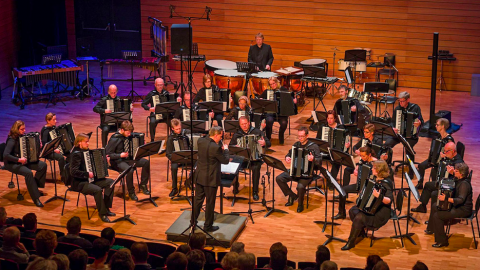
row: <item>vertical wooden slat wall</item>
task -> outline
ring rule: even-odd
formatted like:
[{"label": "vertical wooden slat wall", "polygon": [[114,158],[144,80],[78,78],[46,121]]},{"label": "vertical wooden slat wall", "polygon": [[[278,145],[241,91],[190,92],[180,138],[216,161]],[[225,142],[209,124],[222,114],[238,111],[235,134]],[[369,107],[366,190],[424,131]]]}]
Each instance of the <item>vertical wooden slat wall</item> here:
[{"label": "vertical wooden slat wall", "polygon": [[[16,19],[15,0],[4,0],[0,2],[1,7],[0,10],[0,85],[2,90],[13,83],[13,80],[11,70],[16,64],[17,59],[16,56],[17,49],[16,48]],[[2,93],[5,95],[7,93]]]}]

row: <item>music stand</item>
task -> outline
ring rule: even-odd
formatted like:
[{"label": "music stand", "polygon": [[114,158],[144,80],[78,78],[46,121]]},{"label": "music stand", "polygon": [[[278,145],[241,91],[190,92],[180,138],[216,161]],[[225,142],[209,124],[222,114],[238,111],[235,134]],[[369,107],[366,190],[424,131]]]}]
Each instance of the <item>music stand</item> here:
[{"label": "music stand", "polygon": [[246,79],[245,86],[243,90],[246,93],[248,93],[248,89],[249,81],[250,78],[252,73],[256,73],[259,68],[256,63],[250,62],[236,62],[237,70],[239,72],[244,72],[247,74],[245,75]]},{"label": "music stand", "polygon": [[[148,143],[141,146],[137,148],[134,159],[136,161],[140,160],[141,158],[148,157],[149,164],[150,162],[150,156],[153,155],[158,154],[162,145],[163,145],[163,141],[154,141],[149,143]],[[152,197],[152,191],[151,178],[151,174],[150,172],[149,181],[149,185],[150,193],[148,198],[139,200],[136,202],[141,202],[148,201],[152,203],[155,207],[159,207],[158,206],[155,201],[159,197]]]},{"label": "music stand", "polygon": [[[378,94],[387,94],[389,91],[389,84],[384,82],[365,82],[364,85],[364,92],[375,93],[378,98]],[[377,101],[375,104],[375,118],[377,117],[377,113],[378,103]]]},{"label": "music stand", "polygon": [[126,81],[131,80],[131,90],[127,96],[130,96],[133,103],[135,97],[141,98],[139,99],[143,100],[139,94],[134,90],[134,74],[133,69],[134,71],[134,65],[136,64],[135,60],[139,61],[142,60],[142,52],[140,51],[122,51],[123,55],[123,57],[125,60],[130,62],[131,72],[131,79],[126,79],[128,80]]},{"label": "music stand", "polygon": [[104,119],[103,123],[105,124],[109,124],[113,123],[117,126],[115,127],[118,128],[118,124],[121,123],[126,120],[130,120],[131,116],[131,112],[111,112],[113,113],[103,114],[102,114]]},{"label": "music stand", "polygon": [[[244,158],[245,157],[237,156],[230,156],[230,162],[227,164],[221,164],[221,167],[222,179],[232,180],[232,184],[236,177],[238,182],[238,174],[242,164],[243,164]],[[223,214],[223,200],[224,196],[223,189],[223,185],[220,185],[220,214]],[[236,196],[232,197],[235,201],[236,197]]]},{"label": "music stand", "polygon": [[[166,122],[167,126],[167,134],[168,136],[170,133],[170,128],[168,128],[169,127],[170,115],[176,112],[180,107],[180,103],[178,102],[162,102],[164,103],[157,104],[155,107],[155,114],[166,114],[167,116]],[[154,139],[153,137],[152,140]]]},{"label": "music stand", "polygon": [[112,223],[115,223],[121,221],[128,221],[134,225],[136,225],[136,224],[131,218],[130,220],[130,215],[127,215],[126,212],[125,187],[125,178],[128,173],[133,169],[134,165],[133,165],[131,166],[130,166],[121,173],[120,173],[116,179],[110,186],[110,188],[114,189],[114,186],[119,182],[121,183],[122,187],[122,191],[124,195],[123,197],[124,203],[124,216],[122,217],[120,217],[112,221]]},{"label": "music stand", "polygon": [[237,120],[223,120],[223,124],[222,124],[224,132],[235,133],[240,129],[239,125],[239,121]]},{"label": "music stand", "polygon": [[[284,214],[288,214],[288,212],[278,209],[275,208],[275,169],[277,169],[283,172],[289,172],[283,163],[283,162],[276,158],[272,156],[268,155],[262,155],[263,162],[264,161],[267,165],[267,170],[268,172],[268,167],[272,167],[273,169],[272,175],[273,175],[272,196],[272,200],[268,201],[265,202],[265,206],[266,208],[267,212],[265,216],[264,215],[265,219],[267,217],[274,212],[282,213]],[[267,202],[272,202],[272,207],[270,207],[266,206]]]},{"label": "music stand", "polygon": [[357,62],[366,62],[366,50],[359,49],[356,49],[352,50],[346,50],[345,53],[344,61],[347,62],[354,62],[354,70],[355,70],[353,78],[353,87],[355,90],[355,85],[356,77],[355,79],[356,70],[356,66]]},{"label": "music stand", "polygon": [[251,99],[251,111],[252,109],[255,113],[259,113],[263,114],[267,112],[276,113],[277,113],[277,102],[275,101],[266,100],[262,99]]},{"label": "music stand", "polygon": [[374,131],[376,134],[381,133],[381,138],[383,143],[383,141],[384,135],[388,135],[394,137],[398,136],[397,135],[393,129],[393,127],[387,124],[375,121],[372,121],[371,124],[373,124],[375,127],[375,131]]},{"label": "music stand", "polygon": [[[182,151],[177,151],[173,152],[171,158],[170,162],[173,163],[178,163],[180,164],[193,166],[192,162],[194,162],[199,159],[198,158],[198,151],[193,150],[193,161],[192,161],[191,156],[191,150],[180,150]],[[188,189],[186,185],[185,184],[186,189],[185,190],[185,196],[181,196],[179,191],[179,194],[173,197],[177,199],[178,200],[187,200],[191,206],[192,202],[189,197],[188,194]],[[181,180],[179,190],[181,190],[182,181]],[[186,172],[186,179],[188,179],[188,175]]]},{"label": "music stand", "polygon": [[199,109],[206,109],[214,112],[215,113],[223,113],[223,108],[224,102],[216,101],[211,101],[209,102],[200,102],[198,103]]},{"label": "music stand", "polygon": [[[326,71],[324,67],[310,66],[306,66],[302,66],[304,73],[302,79],[307,79],[313,83],[312,87],[314,94],[313,107],[313,111],[316,111],[317,107],[318,107],[319,103],[316,103],[316,99],[317,93],[315,90],[315,88],[320,79],[326,79],[327,75]],[[319,98],[319,100],[324,108],[325,112],[327,110],[323,102],[323,98]]]},{"label": "music stand", "polygon": [[[45,158],[49,155],[53,153],[55,149],[57,149],[60,145],[63,139],[64,134],[61,136],[56,138],[46,143],[43,147],[39,156],[39,158]],[[54,200],[59,199],[66,201],[70,201],[69,200],[63,197],[57,195],[57,184],[56,177],[54,177],[55,191],[55,195],[47,200],[46,199],[45,204],[49,202]],[[54,164],[53,169],[53,175],[56,176],[56,167]]]},{"label": "music stand", "polygon": [[193,135],[194,132],[195,133],[206,133],[209,129],[207,125],[207,121],[203,120],[193,120],[189,121],[183,121],[181,122],[183,130],[184,129],[189,129]]},{"label": "music stand", "polygon": [[[407,217],[406,228],[406,233],[404,234],[393,236],[390,238],[407,238],[412,244],[416,245],[416,242],[411,237],[415,234],[413,233],[409,233],[409,228],[408,219],[413,217],[410,217],[411,213],[410,212],[410,201],[412,193],[413,193],[415,199],[418,203],[420,197],[417,190],[415,186],[410,178],[407,173],[404,173],[406,180],[407,178],[408,188],[409,186],[408,198],[407,211],[407,215],[402,217]],[[402,173],[402,177],[403,179],[403,175]]]},{"label": "music stand", "polygon": [[[331,175],[329,171],[322,167],[320,167],[320,171],[323,176],[324,176],[325,182],[325,199],[328,195],[328,190],[327,183],[329,179],[330,181],[335,188],[334,187],[334,191],[336,188],[339,192],[339,193],[344,195],[345,197],[345,192],[341,186],[338,183]],[[325,206],[325,216],[324,221],[314,221],[314,223],[319,224],[323,224],[322,232],[325,232],[327,226],[330,225],[332,226],[332,236],[333,234],[333,226],[341,224],[334,222],[333,215],[335,209],[334,208],[334,204],[332,204],[332,220],[330,223],[328,220],[328,200],[326,199]],[[343,242],[342,239],[338,240]]]},{"label": "music stand", "polygon": [[42,64],[45,65],[50,65],[52,73],[51,72],[52,78],[52,92],[47,103],[46,107],[47,109],[50,103],[51,103],[56,106],[57,100],[61,102],[65,107],[66,105],[58,96],[58,91],[55,90],[59,88],[59,83],[55,84],[54,75],[54,65],[57,64],[61,63],[62,55],[63,54],[51,54],[49,55],[43,55],[42,58]]}]

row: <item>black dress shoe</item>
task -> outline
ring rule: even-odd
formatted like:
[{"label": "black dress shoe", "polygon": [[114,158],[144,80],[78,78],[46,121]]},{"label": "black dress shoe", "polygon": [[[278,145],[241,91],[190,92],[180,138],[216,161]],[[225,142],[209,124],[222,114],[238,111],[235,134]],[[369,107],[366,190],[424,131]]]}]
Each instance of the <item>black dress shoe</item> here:
[{"label": "black dress shoe", "polygon": [[288,199],[288,202],[284,205],[288,207],[288,206],[292,206],[294,203],[298,198],[299,197],[295,195],[295,196],[290,195]]},{"label": "black dress shoe", "polygon": [[220,228],[217,226],[213,226],[209,227],[204,227],[204,230],[207,232],[213,232],[218,230]]},{"label": "black dress shoe", "polygon": [[40,200],[39,199],[35,199],[37,200],[34,200],[34,204],[38,207],[44,207],[44,206]]},{"label": "black dress shoe", "polygon": [[338,213],[337,215],[333,217],[334,220],[341,219],[345,219],[346,217],[346,213]]},{"label": "black dress shoe", "polygon": [[149,195],[150,193],[150,192],[147,187],[146,185],[140,185],[140,188],[141,192],[145,194],[145,195]]},{"label": "black dress shoe", "polygon": [[299,204],[297,208],[297,213],[300,213],[304,211],[304,205],[303,204]]},{"label": "black dress shoe", "polygon": [[129,193],[129,196],[131,200],[138,201],[138,198],[135,193]]},{"label": "black dress shoe", "polygon": [[258,192],[254,192],[253,195],[253,199],[254,201],[258,201],[259,199],[259,197]]},{"label": "black dress shoe", "polygon": [[47,193],[43,192],[44,191],[39,191],[41,197],[42,196],[47,196]]},{"label": "black dress shoe", "polygon": [[411,211],[413,212],[426,213],[427,211],[426,212],[426,207],[422,204],[421,204],[416,208],[412,208]]},{"label": "black dress shoe", "polygon": [[430,235],[434,234],[434,232],[429,230],[424,230],[425,234]]},{"label": "black dress shoe", "polygon": [[103,222],[108,223],[110,223],[111,222],[107,215],[101,215],[100,218]]},{"label": "black dress shoe", "polygon": [[238,194],[239,192],[238,188],[234,188],[232,192],[233,192],[234,195]]},{"label": "black dress shoe", "polygon": [[432,247],[436,248],[447,247],[449,245],[448,241],[447,243],[436,243],[432,245]]},{"label": "black dress shoe", "polygon": [[116,214],[110,211],[108,211],[106,215],[107,216],[116,216]]},{"label": "black dress shoe", "polygon": [[179,189],[175,188],[174,189],[173,188],[169,194],[169,197],[174,197],[176,194],[177,196],[178,190]]}]

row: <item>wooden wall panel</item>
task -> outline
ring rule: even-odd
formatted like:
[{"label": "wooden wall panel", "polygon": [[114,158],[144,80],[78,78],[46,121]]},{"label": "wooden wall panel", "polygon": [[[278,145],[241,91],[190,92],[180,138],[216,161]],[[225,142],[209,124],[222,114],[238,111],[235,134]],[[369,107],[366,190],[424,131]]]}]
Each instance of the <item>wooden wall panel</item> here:
[{"label": "wooden wall panel", "polygon": [[[432,52],[433,32],[440,32],[439,49],[454,52],[457,62],[444,62],[444,76],[449,90],[470,91],[471,75],[480,72],[480,17],[480,3],[475,0],[447,1],[423,0],[389,1],[381,0],[323,0],[307,1],[245,0],[241,1],[233,0],[211,1],[189,0],[163,1],[151,0],[142,0],[142,48],[147,55],[153,46],[149,33],[149,25],[147,17],[152,16],[164,22],[168,26],[178,23],[186,23],[186,20],[169,18],[170,12],[169,5],[175,5],[177,14],[195,17],[203,13],[205,6],[212,7],[211,21],[193,21],[193,39],[199,46],[200,53],[206,55],[207,59],[224,59],[234,61],[246,61],[248,48],[257,32],[262,32],[265,36],[265,43],[272,45],[275,59],[273,69],[293,65],[293,62],[311,58],[326,58],[332,70],[333,54],[332,48],[336,47],[341,51],[337,53],[336,60],[343,58],[345,50],[359,47],[372,49],[372,60],[382,59],[382,55],[387,52],[396,54],[396,65],[400,72],[400,86],[426,88],[430,88],[431,72],[431,62],[427,58]],[[365,80],[373,80],[375,69],[368,69]],[[172,69],[179,69],[179,64],[171,61],[168,66]],[[342,73],[336,71],[337,76]]]},{"label": "wooden wall panel", "polygon": [[14,0],[5,0],[0,2],[1,6],[0,11],[0,90],[5,88],[13,83],[11,72],[12,67],[16,65],[17,58],[16,57],[17,53],[16,44],[16,9]]}]

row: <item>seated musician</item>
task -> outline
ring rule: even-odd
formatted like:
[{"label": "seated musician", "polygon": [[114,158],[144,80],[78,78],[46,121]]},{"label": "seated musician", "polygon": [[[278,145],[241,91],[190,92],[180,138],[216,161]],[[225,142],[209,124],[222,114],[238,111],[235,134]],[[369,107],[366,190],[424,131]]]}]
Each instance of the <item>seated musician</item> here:
[{"label": "seated musician", "polygon": [[[266,121],[265,125],[267,137],[271,140],[273,127],[274,122],[276,121],[280,124],[279,135],[279,143],[283,145],[284,143],[284,134],[287,129],[288,125],[288,116],[281,116],[277,114],[273,113],[267,113],[265,117]],[[270,77],[268,81],[269,83],[270,89],[276,91],[274,92],[281,91],[289,91],[285,88],[281,88],[281,84],[277,77]],[[267,99],[267,91],[263,91],[263,93],[259,97],[263,99]],[[296,104],[297,99],[293,99],[294,104]]]},{"label": "seated musician", "polygon": [[362,126],[358,127],[361,128],[363,127],[364,121],[360,121],[359,117],[365,110],[363,106],[358,100],[359,99],[353,99],[348,97],[348,87],[344,85],[341,85],[338,89],[340,97],[335,103],[333,110],[338,114],[336,115],[343,115],[343,112],[340,101],[345,100],[351,100],[350,107],[351,114],[350,115],[350,119],[351,117],[353,123],[357,124],[361,124],[357,122],[361,122]]},{"label": "seated musician", "polygon": [[[429,200],[436,201],[436,193],[433,191],[437,190],[438,185],[438,181],[445,177],[444,175],[437,177],[438,171],[437,169],[435,175],[431,175],[433,180],[434,181],[426,182],[420,198],[421,204],[416,208],[411,209],[412,212],[426,213],[426,207]],[[457,153],[455,143],[453,142],[449,142],[444,146],[444,151],[442,157],[442,161],[447,165],[446,169],[449,174],[449,178],[452,178],[454,175],[454,168],[455,164],[462,163],[464,162],[461,156]]]},{"label": "seated musician", "polygon": [[[45,119],[47,123],[41,130],[41,137],[42,145],[44,145],[48,142],[52,140],[50,133],[51,131],[55,130],[57,121],[56,119],[56,115],[57,114],[49,112],[45,117]],[[47,159],[52,160],[56,160],[58,163],[59,168],[62,182],[65,182],[65,176],[64,171],[65,163],[65,158],[61,153],[59,149],[55,149],[53,153],[47,156]],[[68,153],[64,153],[65,155]]]},{"label": "seated musician", "polygon": [[442,193],[438,195],[438,200],[441,202],[447,200],[452,206],[451,210],[441,210],[437,208],[437,201],[432,199],[431,210],[428,225],[425,231],[428,234],[434,234],[436,243],[431,246],[436,248],[445,247],[449,245],[447,236],[444,227],[446,222],[451,219],[458,218],[464,218],[468,217],[472,214],[473,202],[472,196],[473,196],[472,186],[468,178],[469,172],[469,167],[464,163],[457,163],[454,170],[455,178],[455,190],[452,197],[448,198]]},{"label": "seated musician", "polygon": [[81,133],[76,136],[74,147],[71,152],[70,159],[70,173],[73,178],[71,184],[73,190],[81,192],[83,194],[94,196],[99,215],[103,222],[110,222],[108,216],[114,216],[116,215],[109,210],[111,208],[114,194],[114,189],[109,186],[113,183],[113,180],[108,178],[99,179],[90,183],[88,179],[94,177],[93,173],[87,171],[84,158],[84,151],[89,150],[89,136],[83,133]]},{"label": "seated musician", "polygon": [[[129,153],[125,151],[126,147],[125,141],[129,137],[134,130],[133,124],[130,121],[126,120],[122,122],[119,130],[110,138],[106,148],[106,153],[110,158],[110,163],[114,170],[121,172],[125,170],[134,163],[136,167],[141,167],[142,169],[140,186],[139,187],[144,194],[149,195],[150,193],[147,187],[150,175],[150,160],[143,158],[136,161],[129,159]],[[134,170],[131,170],[126,178],[127,187],[130,199],[137,201],[138,199],[135,193],[135,188],[133,182],[133,176]]]},{"label": "seated musician", "polygon": [[[262,137],[257,142],[264,148],[268,148],[272,145],[269,140],[265,135],[264,132],[257,128],[251,126],[249,118],[245,116],[241,116],[239,120],[239,124],[240,128],[233,136],[229,144],[230,145],[238,145],[237,140],[246,135],[256,135]],[[259,184],[261,165],[262,167],[263,161],[261,160],[254,161],[250,161],[250,168],[252,172],[252,195],[254,200],[257,201],[259,200],[258,190]],[[234,193],[238,192],[238,181],[234,186]]]},{"label": "seated musician", "polygon": [[255,37],[256,44],[250,46],[248,54],[248,62],[256,63],[257,67],[257,70],[271,70],[271,66],[274,59],[272,51],[271,46],[264,43],[264,37],[262,33],[258,33]]},{"label": "seated musician", "polygon": [[[213,100],[211,101],[216,101],[215,98],[215,92],[219,91],[219,90],[218,86],[212,84],[212,78],[209,74],[205,74],[203,77],[203,88],[199,89],[193,100],[194,103],[196,104],[201,101],[207,101],[206,93],[206,89],[211,89],[212,93]],[[216,120],[218,125],[221,126],[224,114],[223,113],[214,113],[214,118],[213,116],[211,121]]]},{"label": "seated musician", "polygon": [[[376,211],[374,215],[370,215],[365,213],[355,205],[349,210],[349,215],[352,222],[352,226],[348,240],[345,246],[340,249],[347,250],[354,248],[357,237],[361,234],[364,235],[364,231],[366,227],[372,227],[378,229],[387,223],[391,216],[391,203],[393,200],[393,179],[388,164],[383,160],[377,160],[372,163],[372,173],[376,178],[376,182],[382,185],[386,190],[383,198],[382,203]],[[380,195],[379,190],[375,189],[372,195],[377,199]]]},{"label": "seated musician", "polygon": [[[192,105],[191,102],[191,96],[190,92],[186,91],[185,91],[183,96],[183,100],[184,104],[175,112],[174,117],[175,119],[179,119],[182,121],[186,121],[186,119],[184,119],[184,115],[183,113],[186,108],[187,110],[186,111],[192,120],[208,120],[206,119],[198,119],[200,118],[200,114],[198,110],[198,106],[194,104]],[[209,115],[212,119],[213,121],[214,114],[213,112],[209,112]],[[193,112],[191,116],[190,114],[190,110],[188,110],[193,106]]]},{"label": "seated musician", "polygon": [[[383,144],[382,140],[380,136],[376,136],[375,131],[375,126],[372,124],[368,124],[364,126],[363,131],[363,138],[358,141],[353,147],[353,150],[356,155],[360,155],[360,151],[359,150],[363,145],[367,146],[371,148],[374,145],[382,146]],[[393,153],[389,147],[385,152],[375,153],[377,159],[382,159],[388,162],[388,159],[390,159]]]},{"label": "seated musician", "polygon": [[[18,119],[12,126],[8,135],[3,156],[4,166],[6,170],[24,176],[27,188],[31,198],[37,207],[43,207],[43,203],[38,199],[46,194],[42,192],[37,188],[44,188],[45,186],[47,167],[46,163],[42,161],[28,163],[26,158],[21,158],[19,137],[25,135],[26,131],[25,123]],[[36,171],[35,175],[33,175],[32,170]]]},{"label": "seated musician", "polygon": [[244,96],[241,96],[238,101],[239,106],[238,107],[234,107],[227,116],[226,119],[227,120],[239,120],[239,112],[244,112],[245,116],[250,117],[250,108],[248,105],[248,97]]},{"label": "seated musician", "polygon": [[[345,168],[343,178],[343,187],[346,193],[354,193],[358,192],[357,187],[357,180],[354,184],[350,184],[351,174],[353,174],[356,178],[358,175],[359,169],[358,165],[355,169],[349,167]],[[359,164],[366,164],[371,165],[373,161],[378,160],[374,156],[373,150],[369,146],[364,146],[359,149],[359,154],[361,159]],[[345,206],[346,200],[346,196],[339,195],[339,203],[338,214],[333,219],[346,219],[346,211]]]},{"label": "seated musician", "polygon": [[[436,122],[436,129],[439,133],[436,139],[440,139],[442,142],[442,147],[443,147],[449,142],[454,142],[454,141],[453,137],[445,131],[449,128],[449,122],[447,119],[443,118],[439,118]],[[416,187],[418,189],[423,189],[423,183],[425,172],[427,168],[433,167],[431,171],[431,175],[436,175],[437,173],[437,166],[429,163],[428,159],[418,165],[418,171],[420,175],[421,179],[420,178]],[[442,153],[439,154],[443,158],[445,155]],[[432,149],[429,150],[432,151]]]},{"label": "seated musician", "polygon": [[[284,195],[289,197],[287,202],[284,206],[291,206],[295,203],[293,202],[298,199],[298,203],[297,212],[301,213],[304,209],[303,202],[306,189],[312,178],[297,178],[291,177],[288,172],[284,172],[276,177],[276,181],[278,185],[281,189]],[[308,141],[308,128],[304,127],[300,127],[298,130],[298,139],[300,140],[292,145],[299,148],[303,148],[313,152],[313,154],[308,155],[308,161],[313,162],[315,166],[320,166],[321,159],[321,155],[320,150],[317,144]],[[298,182],[297,187],[297,195],[292,191],[288,185],[289,181],[294,181]],[[285,158],[286,163],[289,164],[292,162],[292,151],[291,148]]]},{"label": "seated musician", "polygon": [[[94,112],[101,114],[108,114],[113,112],[112,110],[108,109],[107,108],[107,100],[120,100],[117,96],[118,91],[117,87],[113,84],[108,87],[108,95],[102,98],[96,105],[93,109]],[[100,126],[102,130],[101,134],[102,144],[102,148],[103,146],[104,148],[107,143],[108,138],[108,134],[111,132],[115,132],[116,126],[114,125],[105,124],[101,123]],[[133,106],[131,106],[130,110],[133,111]]]},{"label": "seated musician", "polygon": [[[166,155],[169,160],[171,160],[172,153],[175,151],[174,145],[174,141],[184,136],[189,136],[191,130],[182,129],[182,125],[179,119],[175,118],[171,120],[171,127],[172,131],[168,137],[166,144]],[[169,197],[174,197],[179,191],[177,185],[177,174],[178,168],[180,164],[178,163],[171,162],[172,188],[171,193],[170,191]]]}]

